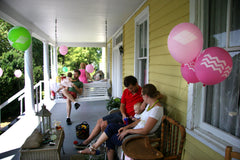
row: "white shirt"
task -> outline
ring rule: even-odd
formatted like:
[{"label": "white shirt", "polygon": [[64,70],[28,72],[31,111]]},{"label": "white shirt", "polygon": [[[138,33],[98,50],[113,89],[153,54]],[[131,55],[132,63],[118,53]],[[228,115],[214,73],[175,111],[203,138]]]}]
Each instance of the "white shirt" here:
[{"label": "white shirt", "polygon": [[141,120],[133,129],[137,129],[144,128],[145,125],[149,117],[153,118],[157,120],[157,122],[150,132],[151,133],[155,132],[159,127],[160,125],[163,114],[163,107],[157,106],[154,107],[148,111],[146,110],[150,107],[149,104],[148,104],[144,111],[145,112],[142,112],[140,116]]}]

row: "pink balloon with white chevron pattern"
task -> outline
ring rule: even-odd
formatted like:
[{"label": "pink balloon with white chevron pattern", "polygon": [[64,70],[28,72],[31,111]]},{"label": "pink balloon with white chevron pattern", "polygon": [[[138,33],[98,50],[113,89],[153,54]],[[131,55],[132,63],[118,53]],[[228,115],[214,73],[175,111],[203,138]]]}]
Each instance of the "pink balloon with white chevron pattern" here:
[{"label": "pink balloon with white chevron pattern", "polygon": [[231,56],[230,55],[227,51],[222,48],[216,47],[212,47],[205,49],[199,56],[196,61],[195,65],[196,75],[200,82],[201,82],[206,85],[212,85],[217,84],[221,82],[227,78],[230,74],[232,69],[232,65],[233,65]]},{"label": "pink balloon with white chevron pattern", "polygon": [[184,79],[189,83],[195,83],[199,82],[198,78],[196,77],[195,68],[195,63],[196,59],[195,59],[189,63],[182,64],[181,67],[181,73]]}]

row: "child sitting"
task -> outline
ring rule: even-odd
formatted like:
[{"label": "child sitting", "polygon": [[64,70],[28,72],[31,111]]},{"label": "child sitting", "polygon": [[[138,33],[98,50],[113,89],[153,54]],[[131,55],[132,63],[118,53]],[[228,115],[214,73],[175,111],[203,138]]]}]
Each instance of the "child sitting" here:
[{"label": "child sitting", "polygon": [[60,88],[56,91],[58,92],[63,89],[66,88],[68,91],[68,87],[71,87],[72,86],[72,82],[77,80],[73,80],[72,77],[72,73],[70,72],[68,72],[67,77],[64,79],[62,81],[60,85]]},{"label": "child sitting", "polygon": [[132,116],[132,121],[134,121],[138,119],[140,119],[141,112],[142,114],[141,107],[142,103],[138,102],[139,103],[134,104],[134,108],[135,114],[133,118]]}]

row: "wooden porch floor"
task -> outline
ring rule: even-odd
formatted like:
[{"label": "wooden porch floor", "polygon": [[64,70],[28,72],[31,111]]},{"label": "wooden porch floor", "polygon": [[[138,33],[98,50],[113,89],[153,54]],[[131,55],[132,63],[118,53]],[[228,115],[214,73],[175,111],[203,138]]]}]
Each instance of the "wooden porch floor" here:
[{"label": "wooden porch floor", "polygon": [[[77,110],[76,111],[74,107],[72,107],[71,117],[72,123],[73,121],[72,125],[67,125],[66,122],[66,103],[56,103],[51,110],[52,115],[51,117],[52,121],[56,120],[57,121],[61,121],[61,125],[63,128],[65,133],[65,137],[63,146],[65,153],[64,155],[62,149],[61,152],[61,160],[70,160],[70,157],[77,154],[77,150],[74,148],[73,143],[76,140],[81,141],[76,137],[75,126],[77,125],[84,121],[88,122],[90,126],[90,132],[91,132],[95,125],[98,119],[103,117],[103,116],[107,115],[107,112],[106,107],[107,101],[103,100],[105,101],[82,102],[80,103],[81,105],[79,109]],[[9,159],[15,160],[19,160],[20,159],[20,155],[18,151],[16,149],[15,152],[15,156]]]}]

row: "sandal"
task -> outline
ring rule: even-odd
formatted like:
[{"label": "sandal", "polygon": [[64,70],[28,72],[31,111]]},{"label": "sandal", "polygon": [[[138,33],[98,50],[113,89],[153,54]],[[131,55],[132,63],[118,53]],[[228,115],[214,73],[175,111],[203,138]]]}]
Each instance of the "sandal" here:
[{"label": "sandal", "polygon": [[[100,151],[95,148],[91,145],[89,147],[84,150],[89,149],[90,153],[83,153],[81,152],[85,150],[78,151],[78,153],[83,154],[98,155],[100,154]],[[92,152],[96,152],[93,154],[92,153]]]},{"label": "sandal", "polygon": [[88,145],[83,144],[82,142],[80,143],[77,142],[77,140],[74,144],[74,147],[77,149],[85,149]]}]

